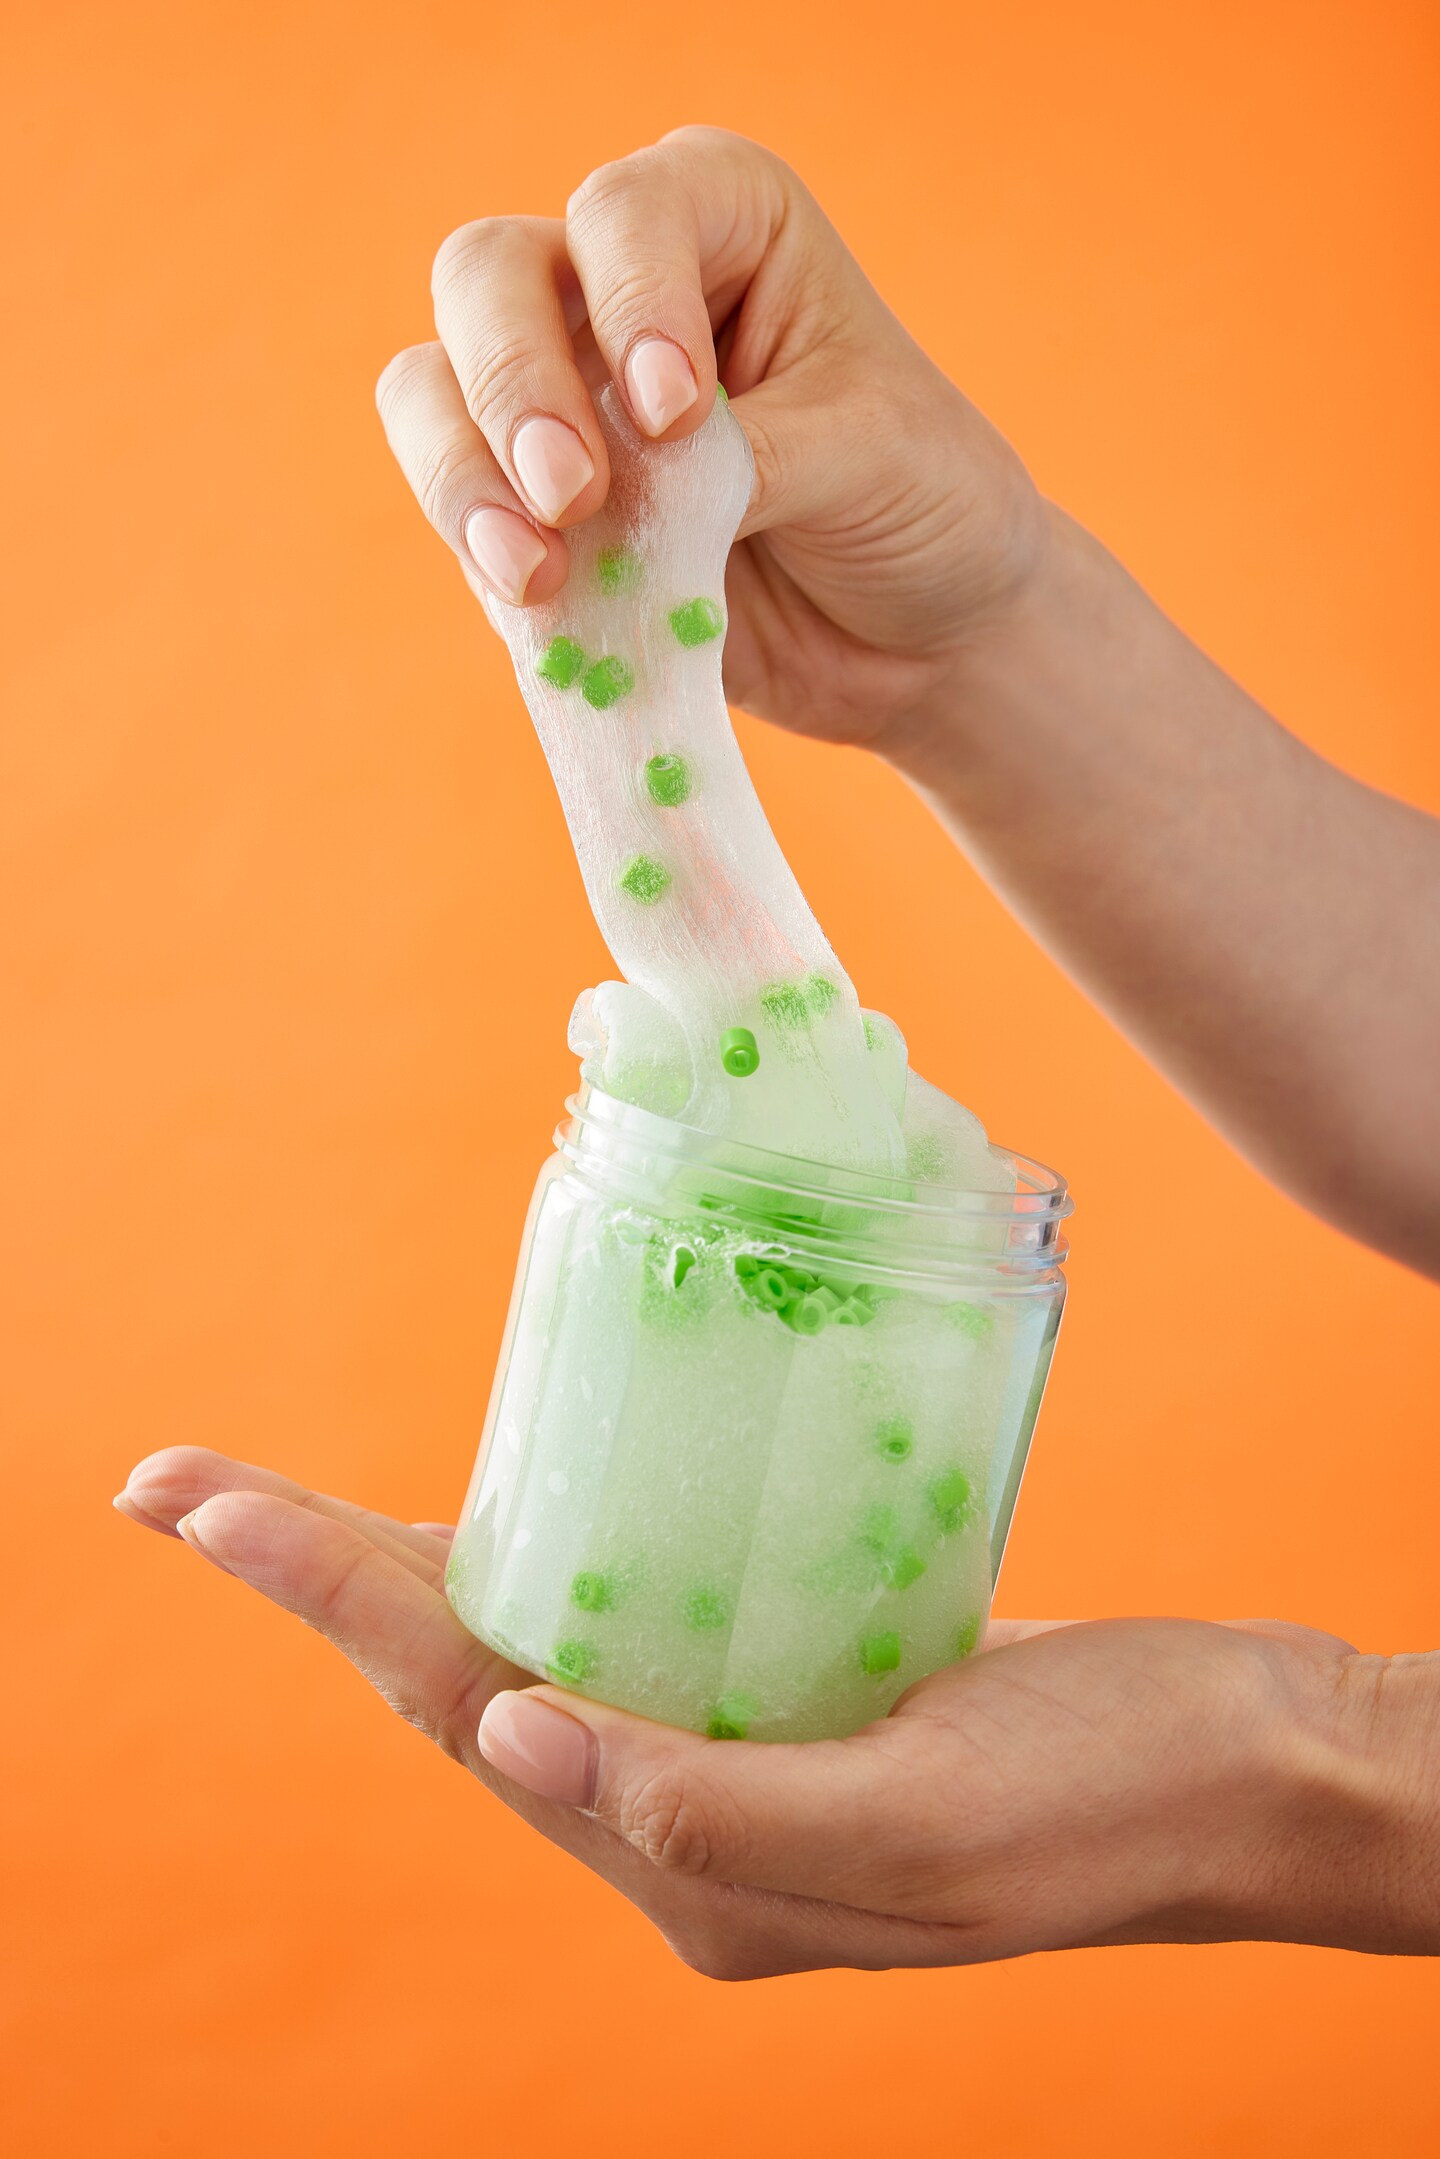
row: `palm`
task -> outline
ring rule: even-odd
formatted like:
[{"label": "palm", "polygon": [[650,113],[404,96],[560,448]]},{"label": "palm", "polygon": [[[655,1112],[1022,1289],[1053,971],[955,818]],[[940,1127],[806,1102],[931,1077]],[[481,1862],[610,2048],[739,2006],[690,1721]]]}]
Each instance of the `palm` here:
[{"label": "palm", "polygon": [[[399,1712],[545,1834],[611,1882],[651,1917],[667,1938],[702,1969],[746,1975],[840,1965],[940,1964],[1041,1946],[1048,1922],[1037,1917],[1038,1937],[989,1946],[987,1913],[967,1904],[932,1847],[956,1809],[958,1773],[971,1833],[990,1834],[1022,1878],[1035,1846],[1051,1834],[1057,1786],[1072,1816],[1139,1803],[1153,1812],[1155,1777],[1184,1793],[1187,1745],[1212,1750],[1224,1740],[1216,1720],[1242,1679],[1264,1678],[1260,1638],[1193,1622],[1131,1621],[1075,1626],[1003,1621],[993,1626],[984,1656],[919,1682],[876,1733],[893,1760],[907,1846],[900,1885],[877,1900],[839,1878],[757,1888],[665,1869],[594,1816],[536,1798],[492,1772],[477,1747],[477,1727],[493,1694],[535,1682],[474,1639],[451,1612],[442,1585],[451,1532],[436,1525],[410,1525],[310,1491],[278,1475],[201,1449],[175,1448],[151,1457],[133,1473],[124,1496],[127,1512],[172,1536],[180,1519],[205,1505],[204,1549],[228,1570],[326,1635]],[[794,1750],[816,1767],[822,1811],[826,1768],[851,1741]],[[1341,1654],[1329,1637],[1313,1636],[1317,1658]],[[1106,1938],[1082,1925],[1076,1938]]]}]

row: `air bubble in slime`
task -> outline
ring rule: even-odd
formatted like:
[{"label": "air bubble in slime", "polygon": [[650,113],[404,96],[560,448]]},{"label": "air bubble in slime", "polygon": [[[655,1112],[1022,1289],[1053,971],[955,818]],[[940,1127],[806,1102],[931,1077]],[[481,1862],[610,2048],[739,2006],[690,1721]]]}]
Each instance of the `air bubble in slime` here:
[{"label": "air bubble in slime", "polygon": [[1043,1166],[992,1147],[972,1114],[909,1071],[904,1036],[886,1016],[864,1012],[772,836],[731,731],[721,688],[725,559],[751,489],[749,444],[723,400],[689,441],[654,446],[637,436],[611,387],[599,399],[613,477],[604,511],[567,537],[571,573],[555,601],[526,610],[491,604],[552,770],[595,917],[624,979],[583,994],[570,1024],[581,1077],[534,1195],[479,1458],[446,1575],[453,1608],[474,1633],[523,1670],[653,1718],[726,1739],[795,1740],[845,1734],[884,1714],[905,1686],[978,1647],[1062,1310],[1066,1186]]}]

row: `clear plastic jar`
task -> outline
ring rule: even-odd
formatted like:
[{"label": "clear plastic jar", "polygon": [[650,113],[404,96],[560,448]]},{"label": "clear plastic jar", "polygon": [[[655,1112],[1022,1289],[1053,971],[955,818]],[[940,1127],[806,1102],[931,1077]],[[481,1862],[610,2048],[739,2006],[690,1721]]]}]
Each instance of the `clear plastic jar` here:
[{"label": "clear plastic jar", "polygon": [[509,1660],[556,1683],[666,1722],[721,1736],[792,1740],[845,1734],[882,1715],[905,1687],[979,1644],[1061,1316],[1068,1194],[1061,1178],[1018,1156],[1014,1194],[971,1194],[881,1180],[733,1145],[585,1089],[571,1101],[532,1202],[485,1432],[447,1576],[448,1595],[464,1624]]}]

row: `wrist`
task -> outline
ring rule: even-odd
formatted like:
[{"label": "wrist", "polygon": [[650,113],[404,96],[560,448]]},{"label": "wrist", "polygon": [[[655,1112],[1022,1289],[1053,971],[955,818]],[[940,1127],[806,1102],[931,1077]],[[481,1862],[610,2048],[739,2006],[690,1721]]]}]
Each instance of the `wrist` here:
[{"label": "wrist", "polygon": [[1440,1655],[1386,1658],[1349,1654],[1337,1665],[1296,1653],[1290,1665],[1287,1714],[1261,1713],[1249,1773],[1248,1828],[1228,1881],[1215,1883],[1211,1900],[1216,1936],[1265,1938],[1388,1954],[1440,1954]]}]

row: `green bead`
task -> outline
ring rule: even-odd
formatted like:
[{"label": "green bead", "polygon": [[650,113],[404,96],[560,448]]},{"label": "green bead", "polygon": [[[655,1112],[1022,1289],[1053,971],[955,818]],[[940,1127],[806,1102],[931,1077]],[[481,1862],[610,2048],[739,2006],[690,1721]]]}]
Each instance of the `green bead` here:
[{"label": "green bead", "polygon": [[899,1669],[902,1657],[901,1637],[898,1631],[891,1630],[863,1638],[860,1647],[861,1668],[869,1676],[878,1676]]},{"label": "green bead", "polygon": [[675,807],[684,803],[690,795],[692,787],[691,775],[685,759],[677,753],[658,753],[649,759],[644,768],[645,784],[651,800],[659,806]]},{"label": "green bead", "polygon": [[758,1703],[748,1694],[738,1692],[725,1695],[715,1704],[706,1724],[706,1736],[713,1739],[744,1740],[750,1723],[758,1712]]},{"label": "green bead", "polygon": [[906,1546],[897,1550],[883,1561],[881,1570],[882,1576],[887,1586],[901,1592],[926,1572],[926,1565],[912,1547]]},{"label": "green bead", "polygon": [[613,1584],[603,1572],[587,1570],[576,1574],[572,1580],[570,1594],[572,1603],[586,1611],[601,1612],[613,1609],[617,1600]]},{"label": "green bead", "polygon": [[723,404],[729,404],[729,397],[724,384],[717,380],[716,389],[716,395],[717,401]]},{"label": "green bead", "polygon": [[606,709],[632,690],[635,682],[634,672],[628,662],[618,655],[610,654],[598,659],[586,672],[581,684],[582,694],[589,705],[596,710]]},{"label": "green bead", "polygon": [[840,995],[839,989],[829,978],[818,972],[812,972],[807,978],[805,985],[805,994],[811,1010],[821,1016],[829,1011]]},{"label": "green bead", "polygon": [[793,1331],[804,1336],[812,1337],[819,1334],[830,1322],[840,1304],[840,1300],[830,1291],[822,1288],[800,1295],[787,1310],[785,1316]]},{"label": "green bead", "polygon": [[811,1009],[803,989],[792,984],[774,984],[762,991],[759,1002],[767,1018],[778,1028],[797,1029],[807,1025],[811,1017]]},{"label": "green bead", "polygon": [[725,624],[723,612],[715,601],[707,597],[699,597],[683,603],[670,612],[668,620],[673,633],[682,646],[693,648],[711,641],[722,634]]},{"label": "green bead", "polygon": [[637,558],[623,547],[614,545],[600,548],[596,560],[597,581],[602,592],[609,597],[633,591],[639,583],[640,564]]},{"label": "green bead", "polygon": [[690,1590],[685,1596],[683,1608],[686,1625],[697,1631],[720,1630],[729,1624],[732,1614],[731,1602],[723,1592],[710,1588],[703,1587]]},{"label": "green bead", "polygon": [[593,1645],[581,1640],[568,1640],[557,1645],[546,1665],[547,1673],[560,1684],[582,1685],[594,1677],[599,1669],[599,1656]]},{"label": "green bead", "polygon": [[983,1614],[974,1614],[962,1621],[956,1633],[954,1644],[954,1654],[957,1659],[966,1657],[974,1652],[980,1636],[983,1620]]},{"label": "green bead", "polygon": [[898,1416],[882,1420],[876,1427],[875,1448],[882,1458],[893,1463],[905,1462],[913,1451],[913,1429],[909,1419]]},{"label": "green bead", "polygon": [[976,1341],[988,1338],[994,1327],[994,1314],[977,1304],[961,1302],[947,1307],[952,1323],[961,1331]]},{"label": "green bead", "polygon": [[875,1316],[872,1308],[857,1296],[851,1296],[834,1315],[836,1324],[846,1326],[862,1327],[870,1324]]},{"label": "green bead", "polygon": [[927,1503],[944,1533],[949,1534],[961,1527],[969,1511],[970,1485],[968,1477],[959,1468],[951,1468],[930,1484],[926,1492]]},{"label": "green bead", "polygon": [[670,873],[661,863],[651,856],[640,854],[631,859],[618,880],[621,889],[640,904],[651,905],[661,898],[672,882]]},{"label": "green bead", "polygon": [[863,1017],[863,1029],[867,1049],[871,1051],[877,1051],[882,1048],[884,1039],[881,1033],[874,1025],[870,1017],[867,1015]]},{"label": "green bead", "polygon": [[758,1048],[754,1034],[748,1028],[736,1027],[725,1031],[721,1038],[721,1061],[724,1069],[730,1076],[741,1078],[753,1075],[760,1061]]},{"label": "green bead", "polygon": [[536,674],[562,690],[572,686],[585,666],[585,656],[581,647],[566,635],[556,635],[547,645],[536,666]]},{"label": "green bead", "polygon": [[897,1542],[899,1535],[899,1520],[895,1508],[886,1504],[875,1504],[867,1509],[859,1533],[859,1541],[869,1550],[878,1555],[883,1555]]}]

